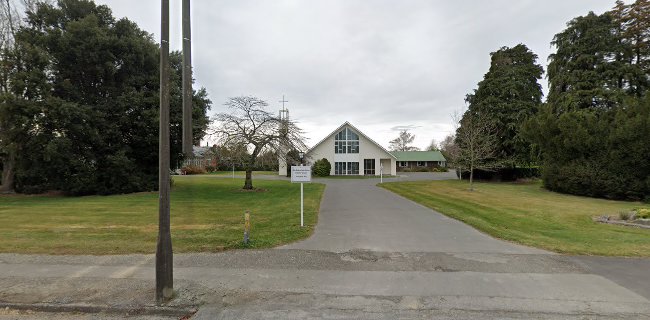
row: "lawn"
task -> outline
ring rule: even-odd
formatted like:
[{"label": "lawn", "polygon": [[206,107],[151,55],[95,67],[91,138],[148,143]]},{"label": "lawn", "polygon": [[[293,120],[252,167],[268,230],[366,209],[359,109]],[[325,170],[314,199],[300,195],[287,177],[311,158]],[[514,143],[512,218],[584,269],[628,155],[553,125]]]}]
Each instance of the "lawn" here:
[{"label": "lawn", "polygon": [[[220,251],[225,249],[242,247],[244,211],[251,210],[251,247],[258,248],[271,247],[305,238],[311,234],[315,225],[324,187],[322,184],[305,184],[305,228],[300,228],[300,186],[286,181],[254,180],[254,186],[264,191],[245,192],[241,190],[243,179],[225,179],[208,176],[175,176],[171,199],[171,227],[174,252]],[[158,193],[147,192],[127,195],[75,197],[52,196],[0,195],[0,252],[63,254],[102,254],[155,253],[158,223]]]},{"label": "lawn", "polygon": [[451,217],[459,220],[495,237],[560,253],[614,256],[635,256],[650,257],[650,230],[637,228],[602,224],[592,221],[592,216],[606,215],[617,215],[621,211],[637,207],[650,207],[646,204],[581,197],[555,193],[543,189],[540,182],[522,184],[518,183],[475,183],[475,191],[468,191],[467,181],[449,180],[444,181],[393,182],[380,185],[387,189]]},{"label": "lawn", "polygon": [[[342,180],[351,179],[380,179],[380,176],[370,175],[329,175],[331,176],[321,177],[315,177],[313,178],[326,179],[338,179]],[[385,175],[384,173],[383,178],[393,178],[397,176]]]},{"label": "lawn", "polygon": [[[278,175],[278,171],[253,171],[253,176],[262,175]],[[216,171],[214,172],[208,173],[209,175],[228,176],[232,176],[233,172],[233,171]],[[244,177],[245,175],[245,171],[234,171],[235,176],[236,177]]]}]

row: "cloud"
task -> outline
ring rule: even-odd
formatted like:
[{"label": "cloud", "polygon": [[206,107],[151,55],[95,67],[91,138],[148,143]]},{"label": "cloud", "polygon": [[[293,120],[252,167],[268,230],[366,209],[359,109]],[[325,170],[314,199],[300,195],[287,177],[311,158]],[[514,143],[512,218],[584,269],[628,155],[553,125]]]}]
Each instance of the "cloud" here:
[{"label": "cloud", "polygon": [[418,128],[420,128],[423,126],[409,125],[398,125],[400,126],[395,126],[390,129],[393,131],[407,131],[414,130]]},{"label": "cloud", "polygon": [[[349,121],[381,144],[387,144],[399,127],[410,128],[416,135],[416,146],[425,147],[433,137],[439,141],[453,130],[451,113],[464,107],[464,96],[473,91],[489,67],[490,53],[502,47],[524,43],[539,56],[539,63],[546,67],[546,59],[552,50],[549,44],[554,35],[563,30],[570,19],[594,11],[599,13],[612,8],[614,1],[517,0],[472,1],[388,0],[277,0],[227,0],[223,1],[192,1],[193,57],[196,85],[205,87],[214,103],[212,113],[224,112],[222,104],[229,97],[249,93],[268,101],[273,112],[282,105],[278,102],[284,93],[293,118],[301,123],[314,144],[343,122]],[[159,0],[96,0],[110,6],[118,17],[126,16],[159,39]],[[180,1],[172,1],[171,47],[180,50]]]}]

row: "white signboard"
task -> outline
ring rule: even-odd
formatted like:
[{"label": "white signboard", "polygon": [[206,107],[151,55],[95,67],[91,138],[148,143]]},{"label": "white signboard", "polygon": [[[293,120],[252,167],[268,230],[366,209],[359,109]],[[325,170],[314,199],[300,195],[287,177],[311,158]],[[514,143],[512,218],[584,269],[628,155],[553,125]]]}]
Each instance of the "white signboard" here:
[{"label": "white signboard", "polygon": [[294,183],[300,183],[311,182],[311,166],[291,166],[291,182]]}]

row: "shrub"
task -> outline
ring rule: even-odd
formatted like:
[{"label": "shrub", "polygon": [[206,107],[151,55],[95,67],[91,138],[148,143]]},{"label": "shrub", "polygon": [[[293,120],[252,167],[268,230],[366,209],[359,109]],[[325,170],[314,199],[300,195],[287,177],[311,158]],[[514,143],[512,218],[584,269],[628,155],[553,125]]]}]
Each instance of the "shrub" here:
[{"label": "shrub", "polygon": [[205,170],[209,173],[215,172],[216,171],[216,167],[214,166],[209,165],[205,167]]},{"label": "shrub", "polygon": [[621,220],[625,220],[625,221],[629,220],[633,220],[635,217],[635,213],[632,211],[622,211],[620,212],[619,213],[619,217]]},{"label": "shrub", "polygon": [[312,169],[313,175],[319,177],[325,177],[330,175],[331,167],[331,165],[329,161],[325,158],[318,160],[313,164]]},{"label": "shrub", "polygon": [[181,170],[184,174],[189,175],[200,174],[204,174],[206,173],[206,169],[202,167],[198,166],[190,165],[182,168]]},{"label": "shrub", "polygon": [[636,214],[637,218],[646,219],[650,219],[650,208],[637,208],[633,210],[637,213]]}]

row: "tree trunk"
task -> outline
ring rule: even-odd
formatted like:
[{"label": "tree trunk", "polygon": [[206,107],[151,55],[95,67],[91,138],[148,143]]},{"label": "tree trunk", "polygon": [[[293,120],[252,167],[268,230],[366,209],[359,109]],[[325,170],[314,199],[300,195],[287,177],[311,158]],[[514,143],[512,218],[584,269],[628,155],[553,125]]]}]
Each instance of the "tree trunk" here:
[{"label": "tree trunk", "polygon": [[470,167],[470,186],[469,190],[471,191],[475,190],[473,188],[473,170],[474,166],[472,164]]},{"label": "tree trunk", "polygon": [[260,151],[259,147],[256,146],[249,158],[246,167],[246,175],[244,187],[243,189],[247,190],[251,190],[253,189],[252,178],[252,173],[258,155]]},{"label": "tree trunk", "polygon": [[3,162],[2,183],[0,186],[0,192],[14,192],[14,181],[15,173],[14,169],[15,163],[15,157],[12,151],[6,158],[5,158]]},{"label": "tree trunk", "polygon": [[245,183],[243,189],[247,190],[251,190],[253,189],[252,178],[252,166],[247,166],[246,170]]}]

